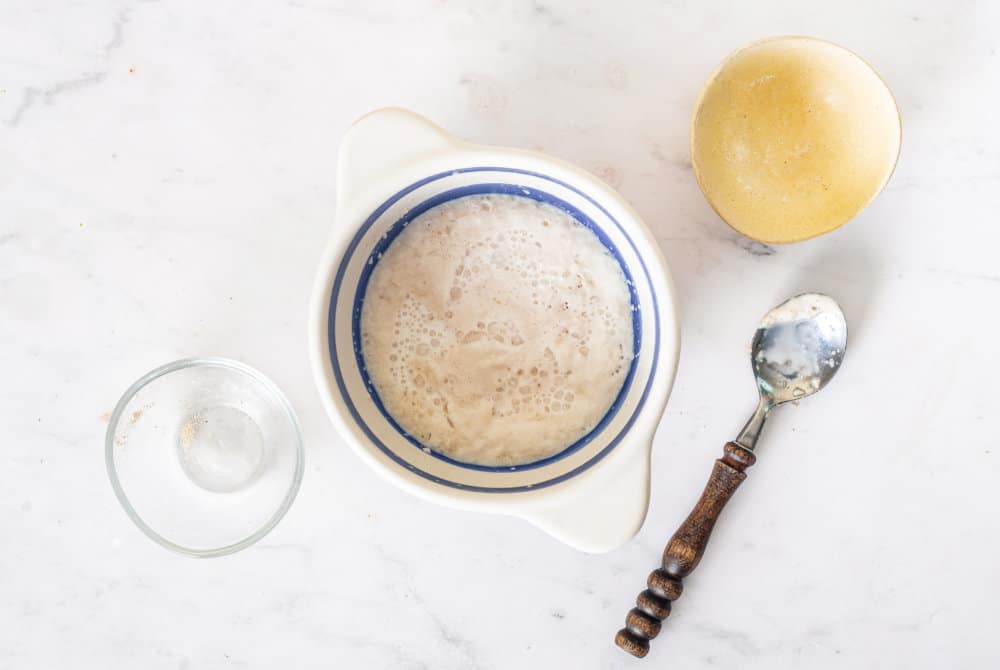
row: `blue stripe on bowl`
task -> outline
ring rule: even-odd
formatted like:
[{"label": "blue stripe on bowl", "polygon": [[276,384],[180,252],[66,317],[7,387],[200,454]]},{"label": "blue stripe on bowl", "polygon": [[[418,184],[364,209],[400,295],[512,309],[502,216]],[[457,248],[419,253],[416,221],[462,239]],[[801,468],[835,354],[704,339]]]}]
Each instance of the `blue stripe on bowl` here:
[{"label": "blue stripe on bowl", "polygon": [[[578,209],[549,193],[515,184],[481,183],[456,188],[437,194],[415,206],[403,215],[376,244],[362,270],[354,297],[352,312],[352,345],[361,376],[374,403],[389,423],[416,448],[424,450],[424,445],[403,430],[385,409],[369,377],[360,346],[360,317],[365,290],[374,265],[398,234],[415,218],[433,207],[453,199],[475,194],[500,193],[526,197],[558,207],[592,231],[617,260],[626,276],[633,309],[634,358],[620,392],[604,417],[588,434],[556,455],[524,465],[495,467],[465,463],[431,450],[431,455],[452,465],[471,470],[501,473],[514,473],[547,466],[578,451],[591,442],[613,419],[627,395],[635,375],[636,362],[641,352],[641,312],[634,283],[628,267],[615,246],[600,227]],[[571,190],[599,209],[621,232],[629,242],[647,279],[648,271],[634,243],[619,223],[595,200],[573,186],[539,173],[512,168],[472,167],[439,173],[416,182],[396,193],[378,207],[365,221],[350,242],[338,268],[333,282],[328,320],[329,349],[335,380],[350,414],[367,437],[394,462],[428,480],[449,487],[471,491],[497,493],[525,491],[553,485],[579,474],[598,462],[616,446],[634,423],[648,396],[658,361],[659,347],[659,314],[655,294],[652,299],[655,332],[653,356],[650,373],[637,406],[619,433],[599,452],[586,462],[568,472],[536,484],[507,487],[474,486],[445,479],[424,471],[402,458],[380,440],[362,420],[346,388],[336,351],[335,313],[347,266],[364,235],[388,208],[413,191],[429,183],[458,173],[493,172],[520,174],[542,179]]]}]

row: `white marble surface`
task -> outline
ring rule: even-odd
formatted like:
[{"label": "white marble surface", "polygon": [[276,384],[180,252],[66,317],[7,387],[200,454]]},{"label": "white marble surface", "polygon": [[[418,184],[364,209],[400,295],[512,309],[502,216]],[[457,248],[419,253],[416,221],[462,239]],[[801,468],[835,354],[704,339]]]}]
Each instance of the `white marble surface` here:
[{"label": "white marble surface", "polygon": [[[846,668],[990,668],[1000,647],[995,625],[1000,583],[1000,455],[996,392],[1000,314],[1000,138],[994,125],[1000,96],[1000,11],[987,2],[497,2],[493,1],[75,2],[5,0],[0,18],[0,668],[639,668],[610,642],[669,533],[687,513],[724,441],[736,432],[754,400],[744,348],[759,313],[794,290],[823,289],[843,301],[853,330],[846,366],[824,394],[775,417],[750,478],[720,524],[711,549],[645,664],[649,667]],[[656,441],[651,512],[638,538],[610,556],[578,555],[517,520],[455,512],[413,500],[382,482],[339,442],[314,393],[304,342],[307,295],[334,208],[334,159],[339,137],[354,117],[386,103],[406,105],[473,141],[539,148],[588,167],[620,189],[654,228],[680,289],[684,344],[677,384]],[[687,159],[688,118],[701,81],[729,50],[754,38],[783,32],[823,36],[856,50],[876,66],[898,97],[904,120],[903,158],[887,191],[851,225],[815,241],[774,249],[746,242],[717,221],[696,188]],[[304,425],[308,464],[302,492],[287,518],[257,547],[229,558],[199,561],[169,554],[140,535],[117,506],[103,470],[103,418],[132,379],[164,361],[195,353],[234,356],[264,370],[287,391]]]}]

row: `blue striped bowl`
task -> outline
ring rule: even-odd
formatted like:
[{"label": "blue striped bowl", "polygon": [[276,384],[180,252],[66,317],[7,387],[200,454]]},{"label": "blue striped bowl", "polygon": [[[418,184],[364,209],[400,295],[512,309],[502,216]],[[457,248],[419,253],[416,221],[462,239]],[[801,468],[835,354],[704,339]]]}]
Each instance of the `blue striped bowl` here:
[{"label": "blue striped bowl", "polygon": [[[679,332],[675,296],[667,268],[650,232],[623,199],[603,182],[579,168],[538,153],[460,143],[423,118],[405,110],[385,108],[362,118],[350,129],[342,144],[338,169],[338,205],[332,238],[320,267],[312,304],[310,339],[315,379],[326,408],[345,441],[370,465],[396,485],[420,497],[462,509],[511,514],[525,518],[562,541],[587,552],[602,552],[618,547],[638,532],[648,504],[650,446],[672,385],[679,348]],[[497,467],[466,464],[424,448],[386,413],[371,384],[360,352],[359,315],[368,278],[378,257],[412,218],[452,198],[485,193],[515,194],[558,206],[593,231],[620,263],[630,283],[635,351],[624,387],[601,422],[587,435],[551,458],[525,465]]]}]

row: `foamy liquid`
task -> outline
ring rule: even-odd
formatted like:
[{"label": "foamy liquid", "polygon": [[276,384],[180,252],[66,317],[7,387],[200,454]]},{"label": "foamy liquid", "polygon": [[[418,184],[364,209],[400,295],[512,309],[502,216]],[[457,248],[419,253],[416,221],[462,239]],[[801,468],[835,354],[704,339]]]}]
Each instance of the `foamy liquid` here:
[{"label": "foamy liquid", "polygon": [[363,301],[361,324],[363,355],[370,378],[387,411],[405,431],[427,447],[460,461],[485,465],[509,465],[533,462],[560,452],[593,429],[619,394],[633,356],[632,311],[626,279],[618,262],[592,233],[565,212],[525,197],[492,194],[455,199],[434,208],[414,219],[389,246],[372,271]]}]

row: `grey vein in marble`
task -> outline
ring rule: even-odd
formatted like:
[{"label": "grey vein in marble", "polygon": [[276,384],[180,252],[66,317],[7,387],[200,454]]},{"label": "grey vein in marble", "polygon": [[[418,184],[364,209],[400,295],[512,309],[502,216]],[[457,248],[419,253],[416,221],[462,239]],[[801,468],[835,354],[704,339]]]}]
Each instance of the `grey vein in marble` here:
[{"label": "grey vein in marble", "polygon": [[[105,67],[73,78],[63,80],[40,87],[30,86],[24,89],[21,101],[12,114],[4,123],[12,128],[20,124],[26,114],[40,101],[49,107],[63,95],[93,86],[106,80],[110,71]],[[124,39],[124,29],[129,20],[130,9],[123,9],[116,16],[111,27],[111,37],[101,49],[101,60],[107,62],[115,50],[122,46]]]}]

